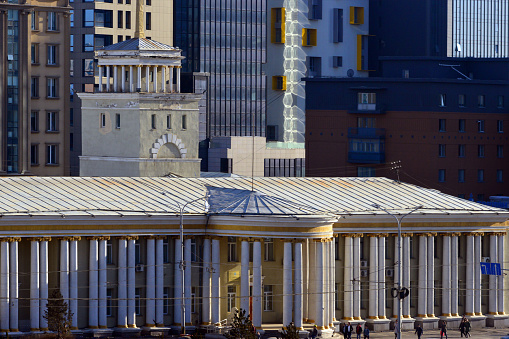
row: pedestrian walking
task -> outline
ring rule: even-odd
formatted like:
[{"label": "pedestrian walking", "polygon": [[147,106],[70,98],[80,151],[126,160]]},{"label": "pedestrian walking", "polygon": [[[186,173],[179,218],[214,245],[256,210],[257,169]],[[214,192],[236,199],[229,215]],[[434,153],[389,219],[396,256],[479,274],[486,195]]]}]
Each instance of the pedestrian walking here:
[{"label": "pedestrian walking", "polygon": [[471,324],[470,322],[467,318],[465,322],[464,329],[465,337],[469,337],[472,335],[470,334]]},{"label": "pedestrian walking", "polygon": [[314,339],[315,338],[318,336],[317,326],[315,324],[310,334],[310,338]]},{"label": "pedestrian walking", "polygon": [[353,328],[349,321],[344,329],[344,333],[345,339],[351,339],[351,335],[353,331]]},{"label": "pedestrian walking", "polygon": [[420,339],[423,333],[423,329],[421,325],[418,325],[415,331],[415,334],[417,334],[418,339]]},{"label": "pedestrian walking", "polygon": [[459,327],[461,335],[462,338],[465,334],[465,320],[467,319],[463,318],[460,323]]},{"label": "pedestrian walking", "polygon": [[399,324],[398,320],[396,320],[394,325],[394,329],[395,339],[398,339],[398,336]]},{"label": "pedestrian walking", "polygon": [[369,339],[369,336],[370,332],[369,328],[365,325],[363,333],[364,335],[364,339]]},{"label": "pedestrian walking", "polygon": [[444,320],[441,327],[441,338],[443,338],[444,334],[446,339],[448,338],[447,335],[447,321]]},{"label": "pedestrian walking", "polygon": [[362,327],[360,323],[358,325],[357,323],[356,329],[357,339],[361,339],[362,329]]}]

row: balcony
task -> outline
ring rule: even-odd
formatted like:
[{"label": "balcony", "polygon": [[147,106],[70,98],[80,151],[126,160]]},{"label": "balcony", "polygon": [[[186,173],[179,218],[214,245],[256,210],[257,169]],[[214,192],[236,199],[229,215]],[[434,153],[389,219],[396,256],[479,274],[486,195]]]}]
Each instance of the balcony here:
[{"label": "balcony", "polygon": [[348,154],[348,162],[350,163],[369,164],[381,164],[385,163],[385,153],[383,152],[355,152],[349,151]]},{"label": "balcony", "polygon": [[355,108],[348,111],[349,113],[364,114],[384,114],[385,112],[385,108],[384,106],[380,104],[370,103],[358,103],[356,107]]},{"label": "balcony", "polygon": [[378,164],[385,163],[385,129],[379,128],[349,128],[348,133],[349,143],[348,158],[348,162],[352,163],[369,164]]},{"label": "balcony", "polygon": [[384,128],[349,128],[348,131],[348,138],[367,139],[385,139],[385,135],[386,133]]}]

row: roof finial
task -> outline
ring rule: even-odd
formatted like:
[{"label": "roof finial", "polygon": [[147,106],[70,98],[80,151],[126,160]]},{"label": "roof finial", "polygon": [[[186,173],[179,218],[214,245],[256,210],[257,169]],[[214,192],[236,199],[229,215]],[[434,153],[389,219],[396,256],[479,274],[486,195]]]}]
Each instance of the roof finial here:
[{"label": "roof finial", "polygon": [[145,0],[137,0],[136,19],[136,29],[134,35],[135,38],[145,38],[144,27],[144,12],[143,1]]}]

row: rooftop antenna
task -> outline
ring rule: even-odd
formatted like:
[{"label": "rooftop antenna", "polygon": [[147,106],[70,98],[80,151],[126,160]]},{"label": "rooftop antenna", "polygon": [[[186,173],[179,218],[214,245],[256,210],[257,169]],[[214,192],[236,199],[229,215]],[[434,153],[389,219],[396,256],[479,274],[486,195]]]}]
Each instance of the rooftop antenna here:
[{"label": "rooftop antenna", "polygon": [[390,169],[393,171],[395,171],[397,176],[397,182],[400,183],[401,183],[400,179],[399,170],[402,168],[401,161],[399,160],[390,163],[391,167]]},{"label": "rooftop antenna", "polygon": [[143,1],[145,0],[137,0],[136,15],[136,29],[134,35],[135,38],[145,38],[144,25],[144,8]]}]

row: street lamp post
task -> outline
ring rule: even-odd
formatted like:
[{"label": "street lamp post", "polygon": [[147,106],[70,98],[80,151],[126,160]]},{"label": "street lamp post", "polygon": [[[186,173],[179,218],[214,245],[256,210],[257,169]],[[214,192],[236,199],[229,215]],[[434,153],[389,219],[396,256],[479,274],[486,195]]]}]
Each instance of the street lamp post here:
[{"label": "street lamp post", "polygon": [[376,208],[380,209],[389,215],[396,219],[397,223],[398,231],[398,243],[397,247],[398,251],[397,272],[398,272],[397,287],[398,294],[397,296],[398,300],[397,327],[397,339],[401,339],[401,329],[402,323],[401,319],[402,303],[402,299],[400,294],[401,290],[402,271],[402,267],[401,238],[401,224],[403,219],[414,212],[423,207],[422,205],[411,208],[409,212],[405,214],[396,215],[390,212],[385,208],[377,204],[371,205]]}]

